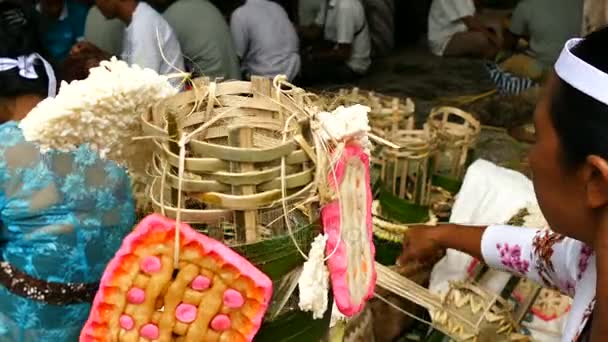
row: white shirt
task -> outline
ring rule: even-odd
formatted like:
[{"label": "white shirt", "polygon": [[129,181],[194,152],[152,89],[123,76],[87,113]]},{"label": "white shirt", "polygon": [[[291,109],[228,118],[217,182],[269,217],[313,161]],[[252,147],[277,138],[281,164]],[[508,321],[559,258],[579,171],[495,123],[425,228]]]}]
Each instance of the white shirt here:
[{"label": "white shirt", "polygon": [[122,59],[126,61],[130,64],[136,64],[141,67],[151,69],[162,75],[185,71],[183,57],[180,45],[174,32],[170,26],[160,14],[144,2],[139,2],[135,11],[132,16],[131,23],[126,27],[123,45]]},{"label": "white shirt", "polygon": [[231,29],[237,53],[241,60],[241,68],[246,74],[273,78],[280,74],[286,75],[292,81],[299,73],[301,66],[299,51],[299,40],[293,24],[289,20],[287,13],[279,4],[266,0],[247,0],[246,4],[234,11],[231,17]]},{"label": "white shirt", "polygon": [[359,0],[330,0],[328,8],[325,3],[323,4],[315,23],[320,26],[324,26],[324,38],[329,41],[339,44],[348,44],[352,45],[352,52],[347,64],[353,71],[362,74],[366,72],[371,64],[371,44],[369,30],[367,23],[363,6]]},{"label": "white shirt", "polygon": [[475,6],[473,0],[433,0],[429,14],[428,27],[428,38],[431,51],[435,54],[441,56],[449,42],[454,34],[467,31],[467,27],[461,19],[475,14]]}]

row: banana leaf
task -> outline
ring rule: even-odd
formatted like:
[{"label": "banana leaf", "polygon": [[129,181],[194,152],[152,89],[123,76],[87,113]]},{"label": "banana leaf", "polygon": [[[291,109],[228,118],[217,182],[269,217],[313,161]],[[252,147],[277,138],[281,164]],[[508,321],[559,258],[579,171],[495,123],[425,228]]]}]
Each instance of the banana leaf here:
[{"label": "banana leaf", "polygon": [[[332,307],[330,305],[323,318],[316,320],[312,318],[312,313],[297,311],[293,311],[283,314],[274,320],[263,324],[260,330],[254,339],[255,342],[314,342],[319,341],[326,336],[330,323]],[[333,303],[333,296],[330,291],[328,303]]]},{"label": "banana leaf", "polygon": [[453,194],[458,193],[462,185],[462,181],[443,175],[436,174],[432,176],[431,182],[433,186],[437,186],[442,188],[448,191]]},{"label": "banana leaf", "polygon": [[[304,260],[289,235],[284,235],[279,237],[250,244],[232,246],[233,249],[247,259],[254,265],[267,275],[274,281],[278,281],[297,267],[303,264]],[[311,224],[294,231],[295,237],[304,253],[309,253],[310,245],[320,228],[317,224]]]},{"label": "banana leaf", "polygon": [[378,198],[380,202],[383,217],[396,222],[405,224],[410,223],[423,223],[429,221],[429,208],[426,206],[422,206],[410,203],[390,193],[384,186],[380,186],[378,193],[379,193]]}]

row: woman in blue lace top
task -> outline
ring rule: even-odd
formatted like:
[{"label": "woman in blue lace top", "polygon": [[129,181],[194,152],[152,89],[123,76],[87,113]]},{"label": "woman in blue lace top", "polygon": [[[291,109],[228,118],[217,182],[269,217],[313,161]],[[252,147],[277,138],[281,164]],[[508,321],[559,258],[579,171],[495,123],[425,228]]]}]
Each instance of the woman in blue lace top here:
[{"label": "woman in blue lace top", "polygon": [[[41,57],[23,47],[8,49],[3,46],[0,62],[0,163],[0,341],[65,342],[76,341],[89,312],[91,303],[103,270],[134,223],[135,213],[129,178],[126,171],[111,161],[100,159],[96,153],[84,146],[72,152],[49,151],[43,154],[36,144],[25,141],[17,123],[42,99],[54,93],[52,70]],[[28,15],[15,5],[12,9],[0,2],[0,35],[22,34],[29,23]],[[0,45],[12,40],[0,36]]]}]

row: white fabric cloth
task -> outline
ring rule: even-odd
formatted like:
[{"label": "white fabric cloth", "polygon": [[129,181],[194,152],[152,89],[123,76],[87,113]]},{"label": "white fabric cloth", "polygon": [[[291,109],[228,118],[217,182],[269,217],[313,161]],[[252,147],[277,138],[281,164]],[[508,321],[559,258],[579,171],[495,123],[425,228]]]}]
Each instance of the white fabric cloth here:
[{"label": "white fabric cloth", "polygon": [[39,60],[42,62],[48,77],[48,97],[54,97],[56,94],[57,83],[54,71],[50,63],[37,53],[31,53],[33,54],[20,56],[15,59],[11,58],[0,58],[0,71],[7,71],[15,68],[19,68],[19,75],[24,78],[29,79],[38,79],[39,76],[35,69],[35,61]]},{"label": "white fabric cloth", "polygon": [[[506,222],[520,210],[530,204],[536,204],[536,199],[531,181],[523,175],[514,171],[500,167],[486,160],[476,160],[468,169],[460,191],[456,198],[450,219],[451,223],[470,225],[485,225]],[[429,288],[432,292],[439,293],[446,291],[450,280],[465,280],[468,276],[468,268],[473,259],[470,255],[451,249],[447,251],[445,257],[436,264],[432,271]],[[486,286],[491,290],[497,291],[506,285],[509,276],[503,273],[493,272],[492,280]]]},{"label": "white fabric cloth", "polygon": [[463,18],[475,15],[475,6],[473,0],[433,0],[429,13],[428,24],[428,39],[431,52],[441,57],[454,34],[467,31],[467,27],[462,20]]},{"label": "white fabric cloth", "polygon": [[371,64],[371,44],[369,28],[366,18],[364,8],[359,0],[329,0],[328,2],[324,2],[316,20],[317,25],[324,27],[324,38],[329,41],[339,44],[347,44],[352,45],[352,52],[347,64],[353,71],[362,74],[366,72]]},{"label": "white fabric cloth", "polygon": [[607,74],[582,60],[573,54],[570,50],[580,43],[584,39],[571,39],[566,44],[558,60],[555,65],[555,69],[558,76],[567,83],[578,90],[603,103],[608,105],[608,93],[605,91],[608,87],[608,74]]},{"label": "white fabric cloth", "polygon": [[237,53],[241,60],[241,68],[244,73],[251,75],[268,77],[272,78],[281,74],[286,75],[291,81],[300,73],[301,63],[299,52],[299,39],[293,25],[289,20],[287,13],[279,4],[266,0],[248,0],[245,4],[233,12],[230,22],[231,29]]},{"label": "white fabric cloth", "polygon": [[143,1],[138,4],[131,21],[125,31],[123,46],[123,50],[121,58],[130,64],[135,64],[141,67],[151,69],[162,75],[179,72],[185,70],[183,57],[180,45],[176,35],[173,30],[163,17],[151,7]]}]

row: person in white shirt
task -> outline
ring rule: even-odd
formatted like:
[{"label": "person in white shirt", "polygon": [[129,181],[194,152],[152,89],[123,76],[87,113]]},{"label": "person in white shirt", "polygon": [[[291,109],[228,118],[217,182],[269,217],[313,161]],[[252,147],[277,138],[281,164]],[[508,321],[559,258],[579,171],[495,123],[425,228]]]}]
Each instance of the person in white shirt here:
[{"label": "person in white shirt", "polygon": [[502,44],[499,38],[499,32],[492,32],[476,15],[476,5],[474,0],[433,0],[429,14],[428,27],[428,39],[431,52],[439,56],[451,56],[456,57],[461,56],[485,58],[493,58],[499,50]]},{"label": "person in white shirt", "polygon": [[[364,10],[360,0],[329,0],[324,2],[313,26],[301,29],[303,36],[314,44],[308,49],[303,72],[306,81],[314,81],[324,79],[340,82],[349,82],[361,77],[367,72],[371,64],[371,45],[369,29]],[[314,42],[322,37],[325,42],[324,46],[315,46]]]},{"label": "person in white shirt", "polygon": [[245,0],[231,15],[230,24],[237,54],[241,61],[241,67],[244,78],[248,79],[252,76],[274,77],[281,74],[286,75],[291,81],[300,73],[301,63],[299,52],[299,40],[294,26],[290,21],[286,12],[279,4],[266,0]]},{"label": "person in white shirt", "polygon": [[[126,26],[122,47],[121,58],[130,64],[136,64],[142,67],[151,69],[160,74],[168,74],[180,72],[185,70],[183,57],[181,48],[175,33],[165,19],[156,11],[146,3],[135,0],[96,0],[96,5],[106,19],[120,19]],[[89,42],[83,42],[75,46],[72,50],[72,54],[84,53],[99,49]]]}]

